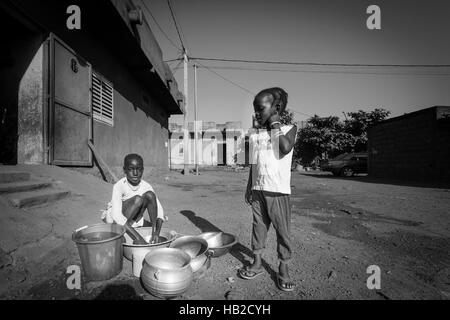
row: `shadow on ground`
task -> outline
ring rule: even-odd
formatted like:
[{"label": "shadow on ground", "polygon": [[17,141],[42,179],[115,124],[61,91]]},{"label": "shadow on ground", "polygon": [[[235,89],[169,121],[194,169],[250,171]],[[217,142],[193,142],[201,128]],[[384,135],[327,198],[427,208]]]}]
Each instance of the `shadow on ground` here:
[{"label": "shadow on ground", "polygon": [[135,289],[131,286],[127,284],[112,284],[106,286],[93,300],[143,300],[143,298],[136,293]]},{"label": "shadow on ground", "polygon": [[[210,222],[206,219],[196,215],[195,212],[188,210],[183,210],[179,212],[186,217],[190,221],[198,228],[203,232],[225,232]],[[254,254],[250,249],[243,245],[238,241],[233,247],[230,251],[231,255],[245,266],[250,264],[250,260],[246,257],[254,258]],[[263,258],[262,263],[264,268],[269,274],[272,280],[276,283],[276,273]]]}]

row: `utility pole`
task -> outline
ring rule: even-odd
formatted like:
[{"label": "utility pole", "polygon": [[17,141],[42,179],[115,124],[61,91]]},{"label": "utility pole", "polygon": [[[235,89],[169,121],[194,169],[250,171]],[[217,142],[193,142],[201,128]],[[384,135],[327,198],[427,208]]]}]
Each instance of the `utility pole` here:
[{"label": "utility pole", "polygon": [[184,67],[184,93],[185,101],[184,124],[183,146],[184,153],[184,175],[189,175],[189,133],[187,113],[188,111],[188,58],[186,50],[185,49],[183,53]]},{"label": "utility pole", "polygon": [[197,151],[198,145],[198,140],[197,113],[197,65],[193,64],[194,72],[194,140],[194,149],[195,147],[194,156],[195,170],[197,177],[198,175],[198,149]]}]

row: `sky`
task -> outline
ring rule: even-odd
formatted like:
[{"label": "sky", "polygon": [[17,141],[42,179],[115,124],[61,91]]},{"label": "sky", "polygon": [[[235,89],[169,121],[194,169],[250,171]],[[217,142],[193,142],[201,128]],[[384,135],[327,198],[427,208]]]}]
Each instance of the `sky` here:
[{"label": "sky", "polygon": [[[343,64],[428,64],[450,65],[450,1],[440,0],[417,1],[395,0],[327,0],[276,0],[271,1],[255,0],[171,0],[189,56],[194,57]],[[199,61],[204,66],[218,68],[207,70],[200,65],[197,74],[197,92],[198,120],[222,123],[229,121],[241,121],[244,128],[250,128],[253,111],[252,101],[255,94],[268,87],[279,86],[289,93],[288,109],[295,112],[295,120],[305,120],[312,115],[327,116],[334,115],[343,117],[342,112],[383,108],[391,111],[391,117],[437,105],[450,105],[450,68],[406,68],[299,66]],[[165,33],[177,47],[182,47],[166,0],[143,0]],[[180,52],[162,33],[149,14],[145,12],[147,20],[161,47],[165,61],[178,58]],[[369,16],[366,12],[367,7],[374,4],[381,8],[381,30],[369,30],[365,24]],[[189,90],[188,121],[194,121],[194,73],[191,65],[189,71]],[[176,69],[175,76],[180,90],[183,91],[183,69]],[[170,116],[170,122],[182,123],[183,116]],[[209,70],[216,72],[245,89],[229,83]],[[279,71],[243,70],[243,68],[270,69]],[[176,61],[169,64],[173,69],[177,65]]]}]

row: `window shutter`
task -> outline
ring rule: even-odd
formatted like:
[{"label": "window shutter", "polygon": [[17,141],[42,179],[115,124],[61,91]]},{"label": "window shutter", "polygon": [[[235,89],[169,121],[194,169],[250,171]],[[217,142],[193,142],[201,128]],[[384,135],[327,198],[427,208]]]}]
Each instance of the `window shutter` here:
[{"label": "window shutter", "polygon": [[93,109],[94,119],[100,122],[113,126],[114,124],[114,109],[113,90],[113,85],[97,73],[93,72],[92,75],[92,103]]}]

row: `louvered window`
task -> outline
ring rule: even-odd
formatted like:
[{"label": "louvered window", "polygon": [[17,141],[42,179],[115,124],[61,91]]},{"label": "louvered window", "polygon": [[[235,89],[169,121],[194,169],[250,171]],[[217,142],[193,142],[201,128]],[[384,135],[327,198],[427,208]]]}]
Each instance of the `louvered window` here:
[{"label": "louvered window", "polygon": [[93,72],[92,75],[92,99],[93,111],[94,119],[100,122],[113,126],[114,124],[114,108],[113,91],[113,87],[111,83],[106,80],[100,75]]}]

